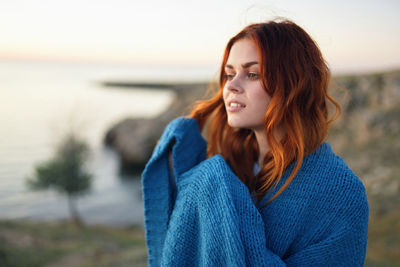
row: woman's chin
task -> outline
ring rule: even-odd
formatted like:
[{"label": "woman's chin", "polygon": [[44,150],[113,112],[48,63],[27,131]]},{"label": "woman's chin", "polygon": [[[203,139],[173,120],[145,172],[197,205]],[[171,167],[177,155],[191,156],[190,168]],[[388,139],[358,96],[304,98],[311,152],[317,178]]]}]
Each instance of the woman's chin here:
[{"label": "woman's chin", "polygon": [[233,128],[248,128],[248,125],[244,122],[239,121],[235,120],[229,120],[228,118],[228,125]]}]

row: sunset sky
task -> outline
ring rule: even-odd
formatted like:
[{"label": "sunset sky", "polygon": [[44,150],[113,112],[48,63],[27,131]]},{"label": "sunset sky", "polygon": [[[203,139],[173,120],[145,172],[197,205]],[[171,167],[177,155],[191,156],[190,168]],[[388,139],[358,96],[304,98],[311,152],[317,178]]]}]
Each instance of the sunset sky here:
[{"label": "sunset sky", "polygon": [[223,49],[228,39],[249,23],[264,21],[279,16],[289,18],[301,26],[316,40],[333,71],[364,71],[400,68],[400,20],[398,16],[400,12],[400,1],[396,0],[345,1],[341,0],[331,1],[304,0],[258,1],[234,0],[227,1],[209,0],[196,1],[172,0],[149,0],[145,1],[127,0],[0,0],[0,59],[20,59],[61,60],[91,62],[117,62],[137,64],[176,65],[202,65],[211,66],[219,63]]}]

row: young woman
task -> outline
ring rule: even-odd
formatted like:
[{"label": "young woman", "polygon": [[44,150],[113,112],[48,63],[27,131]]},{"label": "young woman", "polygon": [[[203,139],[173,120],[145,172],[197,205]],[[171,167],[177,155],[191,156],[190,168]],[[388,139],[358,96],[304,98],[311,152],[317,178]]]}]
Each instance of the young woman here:
[{"label": "young woman", "polygon": [[[330,73],[317,45],[305,31],[293,22],[284,20],[249,25],[231,39],[227,44],[220,69],[219,90],[211,99],[197,103],[189,118],[179,118],[170,123],[160,140],[143,174],[146,236],[149,253],[149,265],[256,266],[362,266],[365,258],[368,223],[368,205],[363,184],[339,157],[332,150],[325,140],[332,117],[329,111],[329,105],[336,109],[335,116],[341,109],[328,92]],[[206,132],[206,142],[199,133]]]}]

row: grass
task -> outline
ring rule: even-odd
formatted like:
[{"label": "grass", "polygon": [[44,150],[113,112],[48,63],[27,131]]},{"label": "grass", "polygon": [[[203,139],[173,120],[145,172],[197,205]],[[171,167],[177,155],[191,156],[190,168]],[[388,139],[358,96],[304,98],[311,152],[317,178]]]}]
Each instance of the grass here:
[{"label": "grass", "polygon": [[394,211],[386,214],[375,214],[370,218],[368,238],[368,243],[366,265],[364,265],[370,267],[377,266],[381,267],[388,266],[400,266],[400,211]]},{"label": "grass", "polygon": [[[31,267],[40,266],[55,266],[60,267],[67,266],[82,267],[97,266],[101,267],[110,266],[147,266],[147,252],[143,227],[117,228],[111,228],[103,226],[92,226],[81,229],[69,223],[39,223],[19,221],[0,221],[0,267],[27,266]],[[400,266],[400,211],[378,214],[371,214],[369,229],[367,254],[365,267],[383,267]]]},{"label": "grass", "polygon": [[147,253],[145,243],[143,227],[135,227],[120,229],[96,226],[92,226],[80,229],[69,223],[39,223],[16,221],[0,221],[0,267],[13,266],[27,266],[31,267],[38,266],[83,266],[146,266],[147,262]]}]

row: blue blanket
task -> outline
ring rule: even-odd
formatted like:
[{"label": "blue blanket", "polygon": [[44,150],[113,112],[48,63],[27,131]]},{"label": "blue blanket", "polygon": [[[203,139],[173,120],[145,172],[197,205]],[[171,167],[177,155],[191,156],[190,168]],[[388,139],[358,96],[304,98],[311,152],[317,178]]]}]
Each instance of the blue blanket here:
[{"label": "blue blanket", "polygon": [[[264,208],[262,206],[274,192],[266,196],[259,205],[254,204],[247,188],[232,171],[229,166],[220,155],[206,159],[206,143],[201,135],[196,120],[179,117],[167,126],[146,167],[142,177],[146,236],[149,266],[363,266],[366,250],[368,222],[368,205],[364,187],[361,182],[340,158],[333,153],[329,144],[324,143],[312,154],[305,157],[300,170],[290,185],[279,197]],[[285,172],[282,180],[275,190],[279,189],[294,167],[293,162]],[[172,152],[172,172],[169,171],[169,156]]]}]

